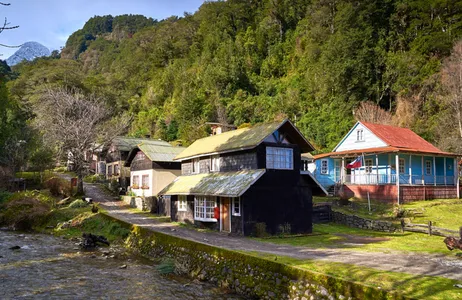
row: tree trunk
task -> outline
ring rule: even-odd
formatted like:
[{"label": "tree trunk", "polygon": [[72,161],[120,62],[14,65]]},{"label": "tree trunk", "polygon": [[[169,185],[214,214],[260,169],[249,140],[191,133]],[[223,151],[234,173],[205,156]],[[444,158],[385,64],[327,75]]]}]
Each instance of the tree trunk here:
[{"label": "tree trunk", "polygon": [[78,174],[77,187],[77,194],[80,195],[84,195],[83,180],[83,176],[82,174]]}]

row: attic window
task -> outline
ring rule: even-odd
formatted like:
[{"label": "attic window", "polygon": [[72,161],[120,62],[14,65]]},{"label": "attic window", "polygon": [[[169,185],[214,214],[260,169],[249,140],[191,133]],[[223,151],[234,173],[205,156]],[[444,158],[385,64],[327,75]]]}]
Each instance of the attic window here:
[{"label": "attic window", "polygon": [[267,169],[276,169],[293,170],[293,149],[289,148],[267,147],[266,150],[266,165]]},{"label": "attic window", "polygon": [[356,131],[357,137],[357,141],[364,141],[363,130],[364,129],[359,129]]}]

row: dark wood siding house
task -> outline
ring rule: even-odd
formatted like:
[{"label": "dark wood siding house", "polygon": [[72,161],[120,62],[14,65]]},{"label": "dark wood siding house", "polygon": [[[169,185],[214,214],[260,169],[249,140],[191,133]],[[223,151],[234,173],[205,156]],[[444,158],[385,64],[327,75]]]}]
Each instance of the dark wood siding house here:
[{"label": "dark wood siding house", "polygon": [[169,143],[161,140],[158,140],[128,137],[116,137],[109,146],[105,152],[106,171],[105,174],[107,180],[113,181],[113,180],[117,181],[120,187],[127,188],[130,184],[130,168],[125,166],[125,161],[127,160],[129,153],[133,148],[142,143],[163,146],[171,146]]},{"label": "dark wood siding house", "polygon": [[158,194],[171,197],[171,220],[195,224],[216,230],[238,234],[251,235],[255,233],[257,227],[266,228],[267,232],[274,234],[279,232],[308,233],[312,231],[312,194],[325,192],[312,176],[301,175],[301,153],[315,150],[310,144],[289,120],[277,123],[265,124],[231,131],[197,140],[174,159],[181,161],[182,174]]}]

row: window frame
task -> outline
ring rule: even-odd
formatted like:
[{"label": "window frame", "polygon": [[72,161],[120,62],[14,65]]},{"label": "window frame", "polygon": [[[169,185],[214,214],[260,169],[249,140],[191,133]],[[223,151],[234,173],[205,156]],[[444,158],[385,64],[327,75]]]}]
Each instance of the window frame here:
[{"label": "window frame", "polygon": [[361,129],[357,129],[356,132],[356,142],[363,142],[364,140],[364,131],[361,127]]},{"label": "window frame", "polygon": [[399,174],[405,174],[405,159],[403,158],[399,158],[399,169],[398,167]]},{"label": "window frame", "polygon": [[365,173],[370,174],[372,173],[373,161],[373,159],[369,158],[367,159],[365,159]]},{"label": "window frame", "polygon": [[[328,161],[327,159],[323,159],[322,158],[321,163],[320,171],[322,175],[327,175],[329,171],[328,166]],[[322,165],[325,163],[325,166]],[[322,169],[325,167],[325,170]]]},{"label": "window frame", "polygon": [[219,172],[220,170],[220,156],[218,155],[215,155],[211,156],[211,164],[210,171],[213,172]]},{"label": "window frame", "polygon": [[[232,215],[235,216],[241,216],[241,204],[240,197],[234,197],[236,198],[232,198]],[[239,204],[237,206],[238,210],[236,213],[236,202]]]},{"label": "window frame", "polygon": [[[141,188],[144,189],[149,189],[150,187],[149,180],[149,176],[150,178],[149,174],[142,174],[141,177]],[[145,178],[147,178],[147,183],[145,186]]]},{"label": "window frame", "polygon": [[178,211],[187,211],[187,196],[185,195],[178,195],[177,208]]},{"label": "window frame", "polygon": [[283,170],[294,170],[294,161],[293,148],[266,146],[266,169]]},{"label": "window frame", "polygon": [[113,167],[112,165],[108,165],[107,168],[107,174],[108,176],[112,176],[113,172]]},{"label": "window frame", "polygon": [[113,166],[114,170],[113,171],[114,176],[118,176],[120,172],[119,168],[119,164],[114,164]]},{"label": "window frame", "polygon": [[[204,222],[217,222],[217,218],[214,218],[214,211],[217,206],[217,197],[215,196],[195,196],[194,199],[194,220],[196,220]],[[211,204],[213,205],[208,205]]]},{"label": "window frame", "polygon": [[431,176],[432,174],[432,161],[430,160],[426,160],[425,163],[425,175]]},{"label": "window frame", "polygon": [[140,181],[139,175],[133,175],[132,178],[132,185],[131,183],[132,189],[139,189],[140,187],[139,183],[140,183],[139,179]]},{"label": "window frame", "polygon": [[191,162],[192,164],[192,173],[195,174],[199,174],[200,172],[200,158],[194,158],[194,160],[193,158]]}]

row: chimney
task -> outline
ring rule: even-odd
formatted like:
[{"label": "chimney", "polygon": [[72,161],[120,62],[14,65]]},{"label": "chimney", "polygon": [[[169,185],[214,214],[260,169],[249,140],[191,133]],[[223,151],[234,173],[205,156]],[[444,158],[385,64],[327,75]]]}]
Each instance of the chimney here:
[{"label": "chimney", "polygon": [[225,124],[220,123],[208,122],[205,124],[210,125],[211,129],[211,135],[217,135],[228,131],[235,130],[237,126]]}]

